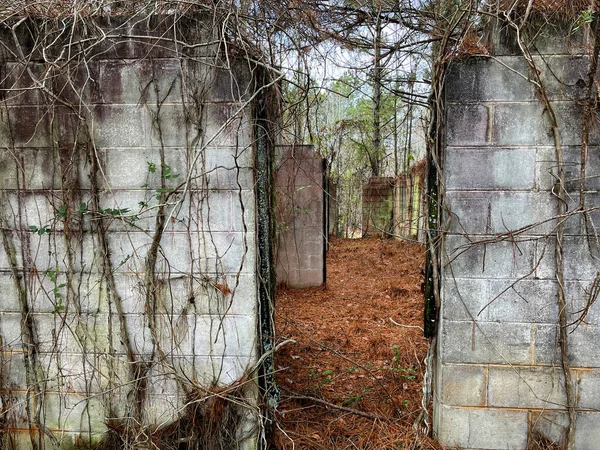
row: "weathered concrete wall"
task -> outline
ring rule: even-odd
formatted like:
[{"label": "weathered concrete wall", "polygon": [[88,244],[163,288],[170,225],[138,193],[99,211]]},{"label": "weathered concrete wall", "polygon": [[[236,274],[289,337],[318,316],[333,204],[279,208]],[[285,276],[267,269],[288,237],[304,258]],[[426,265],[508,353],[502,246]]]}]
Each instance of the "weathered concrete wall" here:
[{"label": "weathered concrete wall", "polygon": [[393,179],[389,177],[372,177],[363,185],[362,192],[362,230],[363,236],[385,233],[391,231],[392,224],[393,204]]},{"label": "weathered concrete wall", "polygon": [[[443,245],[442,298],[438,336],[438,356],[435,385],[434,432],[443,444],[472,449],[522,449],[539,434],[561,444],[567,424],[565,384],[560,358],[557,268],[555,257],[557,197],[553,195],[557,174],[557,156],[548,118],[532,83],[524,57],[505,55],[496,58],[473,58],[453,63],[446,86],[446,144],[443,165],[448,226]],[[568,358],[578,399],[575,449],[597,449],[600,438],[600,304],[591,305],[584,320],[579,323],[600,267],[593,229],[598,226],[598,213],[591,209],[587,229],[581,213],[565,220],[564,267],[568,330]],[[579,202],[582,100],[589,60],[584,56],[570,54],[572,46],[546,47],[552,53],[535,58],[558,119],[569,197],[568,211],[574,210]],[[588,208],[600,204],[598,145],[600,141],[597,124],[592,124],[587,169],[585,200]]]},{"label": "weathered concrete wall", "polygon": [[426,167],[425,160],[422,160],[413,166],[408,173],[398,177],[394,181],[393,236],[403,239],[412,239],[425,243],[426,201]]},{"label": "weathered concrete wall", "polygon": [[276,181],[277,255],[277,283],[294,288],[299,288],[322,285],[325,281],[325,248],[327,236],[325,214],[326,197],[323,159],[316,157],[313,146],[295,145],[277,147]]},{"label": "weathered concrete wall", "polygon": [[[254,124],[250,98],[261,86],[250,65],[230,52],[222,61],[218,31],[221,27],[201,17],[180,18],[176,29],[172,17],[128,21],[113,17],[111,25],[90,21],[75,39],[47,37],[37,22],[27,21],[17,28],[18,44],[8,35],[2,35],[4,49],[1,63],[0,144],[0,296],[0,400],[2,404],[2,438],[7,448],[31,448],[34,442],[66,448],[105,440],[105,448],[161,447],[181,439],[222,441],[227,448],[253,448],[257,447],[258,389],[253,379],[260,350],[258,339],[258,298]],[[49,42],[45,55],[60,55],[52,66],[41,61],[41,47]],[[213,417],[211,411],[226,411]],[[175,35],[179,43],[166,38]]]}]

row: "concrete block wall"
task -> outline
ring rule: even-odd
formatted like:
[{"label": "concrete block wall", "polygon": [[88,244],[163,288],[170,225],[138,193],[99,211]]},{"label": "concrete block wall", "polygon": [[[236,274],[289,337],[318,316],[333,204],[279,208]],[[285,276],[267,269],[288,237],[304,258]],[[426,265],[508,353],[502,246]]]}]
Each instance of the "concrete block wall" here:
[{"label": "concrete block wall", "polygon": [[[434,433],[442,444],[468,449],[522,449],[538,434],[562,445],[566,422],[566,396],[560,358],[554,233],[557,222],[557,201],[552,192],[557,172],[557,161],[551,127],[529,77],[528,65],[521,56],[504,55],[493,58],[475,57],[452,63],[446,86],[446,126],[443,173],[447,231],[443,242],[442,297],[438,333],[438,355],[435,384]],[[567,303],[569,360],[577,394],[576,450],[597,449],[600,436],[600,398],[597,393],[600,376],[600,304],[592,304],[584,321],[578,323],[600,268],[597,245],[592,233],[599,225],[595,207],[600,200],[597,174],[600,169],[598,125],[594,123],[591,129],[585,198],[590,211],[587,228],[582,214],[575,214],[565,221],[564,264]],[[535,57],[558,120],[563,149],[570,211],[578,205],[579,196],[582,100],[589,61],[586,56],[572,54],[572,47],[550,47],[547,54]]]},{"label": "concrete block wall", "polygon": [[323,159],[316,156],[312,146],[304,145],[278,146],[275,181],[276,190],[277,248],[277,283],[294,288],[300,288],[322,285],[325,281],[326,259],[325,255],[327,238],[325,211],[326,185],[324,177],[324,166]]},{"label": "concrete block wall", "polygon": [[[99,442],[112,432],[133,447],[170,436],[154,433],[183,419],[199,412],[217,397],[234,396],[236,419],[226,427],[235,440],[229,448],[257,448],[258,394],[253,377],[258,356],[258,298],[254,123],[249,98],[260,88],[252,66],[242,58],[221,59],[222,51],[215,43],[180,52],[181,42],[216,43],[221,26],[201,17],[183,18],[176,28],[172,16],[130,20],[114,17],[110,25],[99,19],[93,25],[104,32],[104,40],[88,36],[89,47],[60,70],[46,66],[28,38],[37,22],[27,20],[16,31],[23,49],[32,54],[26,62],[5,51],[0,62],[0,236],[0,401],[2,405],[2,441],[27,449],[36,442],[62,448]],[[56,41],[46,51],[59,54],[72,44]],[[165,38],[184,29],[177,46]],[[10,36],[2,35],[3,47],[16,48]]]},{"label": "concrete block wall", "polygon": [[410,169],[407,173],[397,177],[394,181],[393,228],[393,233],[395,237],[402,239],[413,239],[425,243],[426,205],[426,160],[421,160]]},{"label": "concrete block wall", "polygon": [[394,204],[393,195],[394,180],[390,177],[370,177],[364,184],[362,188],[362,230],[363,236],[386,233],[391,231]]}]

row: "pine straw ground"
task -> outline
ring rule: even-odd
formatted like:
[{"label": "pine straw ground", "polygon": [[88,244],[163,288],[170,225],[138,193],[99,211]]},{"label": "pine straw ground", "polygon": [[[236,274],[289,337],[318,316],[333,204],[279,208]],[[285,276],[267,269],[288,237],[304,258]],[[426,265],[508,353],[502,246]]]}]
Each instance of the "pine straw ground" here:
[{"label": "pine straw ground", "polygon": [[378,238],[354,240],[334,240],[327,256],[327,287],[298,290],[280,289],[277,296],[276,328],[279,342],[290,338],[297,342],[284,345],[276,354],[277,379],[283,396],[279,409],[277,443],[280,450],[345,449],[442,449],[432,439],[417,435],[412,426],[420,411],[424,365],[428,344],[420,328],[423,321],[423,299],[421,291],[421,270],[424,264],[424,249],[418,244]]}]

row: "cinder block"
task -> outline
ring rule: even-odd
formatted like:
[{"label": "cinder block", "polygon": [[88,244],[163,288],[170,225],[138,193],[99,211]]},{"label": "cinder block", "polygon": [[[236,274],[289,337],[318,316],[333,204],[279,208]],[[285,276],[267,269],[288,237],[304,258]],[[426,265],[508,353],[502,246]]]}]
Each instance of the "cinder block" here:
[{"label": "cinder block", "polygon": [[533,438],[536,435],[543,437],[560,446],[564,444],[568,422],[568,416],[566,412],[550,411],[540,410],[542,411],[530,411],[530,419],[531,429],[533,433]]},{"label": "cinder block", "polygon": [[547,145],[552,145],[552,137],[549,123],[543,114],[543,108],[540,102],[499,104],[495,106],[493,118],[493,129],[492,134],[494,144],[502,146],[533,146],[542,144]]},{"label": "cinder block", "polygon": [[586,370],[578,371],[578,402],[577,406],[582,409],[595,410],[600,410],[600,369],[595,369],[593,370]]},{"label": "cinder block", "polygon": [[211,147],[206,149],[202,157],[194,168],[194,174],[206,179],[206,182],[209,189],[229,189],[237,192],[241,189],[247,189],[254,184],[254,172],[252,168],[252,147],[243,147],[219,148]]},{"label": "cinder block", "polygon": [[461,321],[465,321],[474,320],[487,321],[489,311],[486,307],[490,299],[489,294],[488,281],[483,279],[466,279],[462,278],[442,277],[442,304],[441,309],[443,318],[448,320]]},{"label": "cinder block", "polygon": [[252,356],[256,354],[257,347],[258,343],[256,333],[256,318],[252,316],[238,316],[221,318],[217,316],[199,316],[192,318],[193,330],[190,330],[190,336],[193,340],[193,355],[202,356],[211,356],[215,357],[228,356],[232,357],[241,356]]},{"label": "cinder block", "polygon": [[592,300],[590,294],[593,288],[593,281],[584,281],[582,282],[567,282],[565,288],[565,292],[568,308],[568,323],[574,323],[573,327],[577,325],[581,320],[586,323],[592,325],[600,325],[600,304],[593,302],[590,306],[589,302]]},{"label": "cinder block", "polygon": [[446,151],[444,175],[446,179],[445,187],[447,191],[456,190],[529,190],[534,188],[535,176],[536,153],[535,149],[505,149],[489,147],[484,149],[478,148],[451,148]]},{"label": "cinder block", "polygon": [[451,215],[450,227],[449,232],[460,234],[482,234],[491,233],[492,208],[491,206],[492,200],[491,193],[487,192],[476,192],[448,191],[446,195],[446,206]]},{"label": "cinder block", "polygon": [[508,322],[541,323],[556,323],[558,319],[557,292],[557,284],[549,280],[489,280],[489,291],[487,311],[487,317],[489,321]]},{"label": "cinder block", "polygon": [[441,334],[442,362],[449,363],[494,364],[530,364],[532,351],[531,346],[531,324],[480,322],[459,322],[443,321]]},{"label": "cinder block", "polygon": [[589,59],[582,55],[549,55],[542,58],[538,57],[535,58],[536,65],[541,69],[541,78],[545,88],[549,99],[566,100],[583,100],[585,93],[585,83],[587,83],[587,73],[589,69]]},{"label": "cinder block", "polygon": [[[252,135],[252,129],[251,112],[247,109],[242,109],[240,105],[225,103],[212,103],[205,106],[205,118],[203,140],[203,144],[215,147],[232,147],[240,151],[250,146],[253,140]],[[193,125],[191,129],[195,129]]]},{"label": "cinder block", "polygon": [[575,448],[578,450],[594,450],[598,448],[598,442],[600,442],[600,412],[578,412],[577,417],[577,422],[575,436]]},{"label": "cinder block", "polygon": [[131,148],[144,147],[149,145],[148,138],[152,124],[149,116],[142,108],[125,105],[97,105],[92,109],[92,113],[88,125],[92,132],[95,146],[101,148]]},{"label": "cinder block", "polygon": [[511,410],[503,410],[484,408],[456,408],[443,406],[440,410],[439,424],[436,437],[442,445],[458,447],[468,449],[484,449],[495,450],[512,449],[516,450],[525,448],[527,444],[527,433],[528,429],[527,418],[527,411]]},{"label": "cinder block", "polygon": [[15,106],[7,108],[8,114],[6,118],[6,112],[2,112],[0,123],[0,147],[5,148],[23,148],[51,147],[52,143],[50,139],[51,135],[49,131],[49,117],[48,112],[43,105],[38,105],[34,106]]},{"label": "cinder block", "polygon": [[[479,244],[475,241],[470,243],[463,236],[448,235],[445,239],[445,257],[444,264],[446,273],[456,277],[465,278],[509,278],[513,279],[533,275],[536,264],[535,256],[535,243],[530,241],[515,243],[504,241],[487,244]],[[451,264],[451,269],[446,265]]]},{"label": "cinder block", "polygon": [[[140,148],[114,149],[99,149],[98,153],[101,160],[102,173],[98,177],[99,187],[106,189],[144,189],[155,190],[161,188],[161,160],[159,147],[138,147]],[[166,184],[175,187],[185,180],[187,173],[186,153],[183,149],[169,148],[164,150],[165,156],[164,163],[171,169],[170,176],[179,175],[171,180],[165,180]],[[155,172],[150,171],[151,164]]]},{"label": "cinder block", "polygon": [[442,372],[440,388],[441,392],[441,400],[444,405],[461,406],[486,406],[486,398],[487,368],[483,366],[450,364],[442,365]]},{"label": "cinder block", "polygon": [[[123,60],[106,60],[99,63],[98,89],[103,103],[118,104],[129,104],[133,105],[144,104],[155,105],[159,103],[181,102],[181,65],[178,59],[163,59],[157,60],[145,59],[131,61]],[[155,94],[158,88],[158,100]]]},{"label": "cinder block", "polygon": [[580,237],[575,236],[571,237],[565,237],[563,246],[564,256],[564,274],[566,280],[575,281],[582,281],[593,280],[598,272],[600,272],[600,261],[598,258],[599,252],[594,244],[588,246],[587,237]]},{"label": "cinder block", "polygon": [[247,273],[254,273],[255,269],[256,256],[254,251],[255,239],[255,233],[215,232],[208,236],[204,236],[201,234],[192,234],[191,238],[192,242],[191,246],[193,261],[196,267],[203,272],[226,274]]},{"label": "cinder block", "polygon": [[[39,63],[29,62],[26,66],[21,63],[8,62],[2,57],[3,65],[3,69],[2,80],[0,80],[0,88],[3,90],[2,95],[2,102],[9,106],[20,105],[33,105],[42,104],[43,98],[41,89],[37,88],[34,79],[43,79],[45,69],[44,64]],[[30,71],[33,74],[34,80],[29,74]]]},{"label": "cinder block", "polygon": [[467,105],[449,104],[446,111],[447,122],[447,144],[450,146],[485,146],[488,142],[488,134],[489,108],[483,105]]},{"label": "cinder block", "polygon": [[600,339],[597,338],[600,336],[600,326],[582,323],[570,332],[569,337],[569,361],[572,367],[585,367],[596,368],[600,367]]},{"label": "cinder block", "polygon": [[560,355],[560,349],[558,343],[559,336],[557,324],[533,324],[532,328],[535,341],[534,356],[534,364],[539,365],[550,365],[554,366],[559,365],[561,360]]},{"label": "cinder block", "polygon": [[523,57],[504,56],[496,60],[485,57],[473,57],[452,63],[446,81],[446,98],[447,102],[516,101],[533,100],[535,95],[533,84],[528,80],[529,68]]},{"label": "cinder block", "polygon": [[207,386],[229,386],[234,382],[238,381],[248,374],[248,371],[256,361],[256,357],[241,356],[231,357],[227,356],[219,357],[196,356],[194,357],[177,357],[173,359],[173,367],[188,380],[196,385]]},{"label": "cinder block", "polygon": [[494,407],[521,408],[554,409],[562,409],[566,407],[566,392],[564,386],[564,377],[560,368],[521,367],[512,367],[490,366],[489,371],[488,400],[489,405]]},{"label": "cinder block", "polygon": [[151,145],[157,146],[174,147],[180,147],[187,148],[191,143],[193,138],[190,138],[190,132],[197,129],[188,123],[186,114],[182,105],[174,104],[166,104],[159,107],[155,105],[148,105],[147,112],[147,116],[150,121],[151,139]]}]

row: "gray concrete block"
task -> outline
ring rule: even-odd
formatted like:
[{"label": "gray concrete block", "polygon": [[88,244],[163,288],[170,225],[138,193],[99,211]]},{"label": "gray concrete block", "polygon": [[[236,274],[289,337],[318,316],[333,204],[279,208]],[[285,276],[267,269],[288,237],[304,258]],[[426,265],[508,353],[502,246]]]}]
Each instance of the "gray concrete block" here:
[{"label": "gray concrete block", "polygon": [[582,282],[567,282],[565,288],[565,293],[568,306],[568,323],[573,323],[575,327],[582,319],[584,323],[594,325],[600,325],[600,303],[593,301],[590,306],[591,299],[590,294],[593,290],[593,281],[584,281]]},{"label": "gray concrete block", "polygon": [[567,403],[564,385],[564,377],[560,368],[518,367],[489,366],[488,405],[494,407],[548,409],[564,409]]},{"label": "gray concrete block", "polygon": [[569,362],[574,367],[586,367],[595,368],[600,367],[600,358],[597,356],[600,355],[600,339],[597,338],[600,336],[600,326],[585,324],[580,324],[576,329],[572,330],[569,336]]},{"label": "gray concrete block", "polygon": [[[35,266],[38,271],[56,270],[58,268],[59,272],[65,273],[69,266],[69,259],[67,255],[67,242],[64,233],[52,231],[41,236],[36,233],[28,231],[29,236],[27,240],[29,253],[28,256],[31,260],[31,264]],[[84,232],[82,237],[74,238],[69,242],[73,250],[72,257],[72,268],[76,271],[85,271],[89,272],[98,271],[101,266],[101,261],[95,237],[92,233]]]},{"label": "gray concrete block", "polygon": [[556,199],[549,193],[501,191],[492,192],[470,191],[451,191],[446,194],[447,205],[452,214],[450,232],[474,234],[483,234],[504,233],[524,229],[521,233],[525,235],[539,234],[546,234],[555,227],[556,205]]},{"label": "gray concrete block", "polygon": [[[32,105],[41,104],[43,97],[41,89],[37,89],[35,81],[44,79],[44,64],[30,62],[26,67],[24,64],[13,62],[7,62],[2,58],[3,63],[2,74],[0,78],[0,97],[3,103],[10,106],[19,105]],[[33,79],[30,75],[29,72],[33,73]]]},{"label": "gray concrete block", "polygon": [[[556,151],[553,146],[537,147],[536,165],[537,163],[536,174],[536,184],[540,190],[544,190],[551,191],[555,185],[557,180],[557,171],[558,167],[557,160]],[[575,193],[579,188],[579,184],[581,161],[581,148],[572,146],[562,146],[563,156],[563,166],[565,173],[567,191]],[[594,165],[590,163],[589,170],[594,170]]]},{"label": "gray concrete block", "polygon": [[[153,190],[161,188],[161,160],[159,147],[142,147],[140,148],[114,149],[101,149],[97,152],[100,156],[102,172],[98,177],[99,187],[105,189],[140,189],[145,188]],[[164,150],[165,156],[164,164],[170,169],[169,176],[172,178],[164,181],[171,187],[175,187],[185,180],[187,173],[186,150],[178,148],[169,148]]]},{"label": "gray concrete block", "polygon": [[464,233],[469,234],[480,234],[491,233],[491,194],[486,192],[474,192],[448,191],[446,194],[446,200],[447,210],[451,213],[450,232],[460,234]]},{"label": "gray concrete block", "polygon": [[146,112],[150,125],[150,142],[152,146],[179,147],[188,148],[192,141],[193,137],[189,137],[195,128],[188,123],[185,109],[181,105],[175,104],[166,104],[159,107],[155,105],[147,105]]},{"label": "gray concrete block", "polygon": [[506,190],[519,189],[528,190],[534,188],[535,176],[536,153],[534,149],[500,149],[491,148],[465,149],[454,148],[446,150],[444,175],[446,180],[445,184],[447,191],[454,190]]},{"label": "gray concrete block", "polygon": [[444,321],[442,326],[441,335],[442,361],[446,363],[495,364],[529,364],[532,359],[532,332],[530,324],[481,322],[458,322]]},{"label": "gray concrete block", "polygon": [[558,331],[558,326],[549,324],[533,324],[534,348],[534,364],[539,365],[550,365],[554,366],[559,365],[561,360],[560,355],[560,349],[558,343],[559,336]]},{"label": "gray concrete block", "polygon": [[446,111],[447,143],[450,146],[485,146],[488,142],[488,134],[490,115],[490,111],[489,107],[482,105],[469,105],[449,104]]},{"label": "gray concrete block", "polygon": [[502,322],[547,323],[556,323],[558,319],[557,292],[557,284],[549,280],[489,280],[489,293],[487,297],[488,303],[486,310],[488,320]]},{"label": "gray concrete block", "polygon": [[552,411],[530,411],[530,420],[531,428],[534,434],[543,437],[560,446],[564,444],[568,422],[568,416],[566,412]]},{"label": "gray concrete block", "polygon": [[569,100],[582,100],[585,95],[585,84],[587,81],[587,73],[589,69],[589,61],[587,57],[580,55],[558,55],[554,56],[536,57],[535,62],[541,71],[541,78],[546,90],[547,95],[550,99]]},{"label": "gray concrete block", "polygon": [[95,146],[102,148],[129,148],[144,147],[149,145],[149,138],[152,124],[151,119],[145,111],[138,107],[133,107],[129,105],[97,105],[92,110],[92,115],[88,123],[91,130]]},{"label": "gray concrete block", "polygon": [[25,240],[25,248],[27,248],[27,240],[28,232],[22,231],[14,231],[11,233],[6,233],[12,246],[15,250],[15,255],[10,255],[6,250],[4,245],[0,245],[0,271],[9,272],[13,267],[13,260],[16,265],[16,268],[23,268],[23,258],[22,247],[23,237]]},{"label": "gray concrete block", "polygon": [[462,448],[500,450],[509,449],[515,450],[525,448],[527,444],[527,433],[528,429],[527,418],[527,411],[490,409],[486,408],[455,408],[443,406],[440,411],[441,416],[436,437],[442,445],[451,446],[457,446]]},{"label": "gray concrete block", "polygon": [[[530,241],[515,243],[506,241],[482,245],[484,244],[469,243],[463,236],[449,235],[445,240],[444,266],[447,274],[462,278],[518,278],[533,275],[536,260],[535,255],[535,243]],[[452,267],[448,267],[450,263]]]},{"label": "gray concrete block", "polygon": [[526,193],[518,192],[503,191],[492,194],[492,205],[491,226],[492,232],[499,233],[516,230],[527,227],[531,227],[524,234],[545,234],[551,231],[556,225],[555,219],[557,210],[556,199],[548,193]]},{"label": "gray concrete block", "polygon": [[258,342],[258,338],[256,334],[256,316],[240,316],[220,318],[215,316],[196,316],[194,324],[194,333],[189,333],[193,338],[193,355],[220,357],[224,356],[237,357],[252,357],[256,355]]},{"label": "gray concrete block", "polygon": [[442,300],[441,313],[443,318],[448,320],[461,321],[476,320],[487,321],[489,309],[485,307],[489,300],[489,289],[487,280],[479,279],[470,279],[446,277],[442,279]]},{"label": "gray concrete block", "polygon": [[[178,59],[163,59],[157,60],[145,59],[143,60],[110,60],[99,63],[98,89],[103,103],[117,104],[121,103],[135,105],[147,103],[153,105],[159,103],[181,102],[181,65]],[[156,94],[158,88],[158,100]]]},{"label": "gray concrete block", "polygon": [[7,312],[18,312],[21,310],[17,287],[15,280],[9,272],[0,272],[0,303],[2,306],[2,311]]},{"label": "gray concrete block", "polygon": [[600,410],[600,370],[597,369],[593,370],[586,370],[578,371],[578,382],[577,386],[578,390],[578,407],[585,410],[587,409],[592,410]]},{"label": "gray concrete block", "polygon": [[251,112],[246,108],[242,109],[239,105],[227,103],[212,103],[205,106],[205,120],[203,124],[203,144],[215,147],[232,147],[236,149],[236,152],[242,152],[253,142],[252,117]]},{"label": "gray concrete block", "polygon": [[252,160],[253,156],[251,147],[246,147],[218,148],[212,147],[206,149],[198,165],[194,168],[195,174],[206,179],[206,184],[209,189],[228,189],[238,191],[241,187],[246,189],[253,184],[254,180],[253,162]]},{"label": "gray concrete block", "polygon": [[175,358],[173,365],[189,380],[203,386],[217,386],[222,387],[231,385],[232,383],[241,380],[248,373],[248,369],[255,363],[256,359],[254,356],[239,356],[233,357],[225,356],[220,358],[201,356],[196,356],[192,358]]},{"label": "gray concrete block", "polygon": [[441,400],[444,405],[459,406],[486,406],[487,378],[487,368],[483,366],[467,365],[448,364],[442,366],[441,385]]},{"label": "gray concrete block", "polygon": [[542,144],[551,145],[551,136],[549,123],[543,114],[543,106],[538,102],[525,103],[517,103],[499,104],[494,107],[492,137],[494,144],[502,146],[533,146]]},{"label": "gray concrete block", "polygon": [[593,280],[600,269],[600,260],[598,260],[598,251],[593,242],[588,246],[587,238],[574,236],[565,238],[563,247],[564,251],[564,270],[565,278],[570,281],[585,280]]},{"label": "gray concrete block", "polygon": [[50,147],[52,144],[50,140],[51,134],[49,131],[49,117],[48,113],[43,106],[15,106],[5,109],[0,115],[0,147],[7,148],[20,147],[18,148],[27,147],[31,148],[38,147]]},{"label": "gray concrete block", "polygon": [[192,234],[191,239],[191,246],[194,265],[202,272],[225,274],[250,273],[254,273],[255,269],[255,260],[256,256],[253,251],[255,243],[255,233],[223,232],[214,232],[209,236],[198,234]]},{"label": "gray concrete block", "polygon": [[577,415],[577,425],[575,435],[575,448],[578,450],[594,450],[598,448],[598,442],[600,442],[600,412],[579,412]]},{"label": "gray concrete block", "polygon": [[474,57],[454,62],[450,66],[450,70],[447,76],[446,85],[446,98],[447,102],[516,101],[532,100],[536,97],[533,84],[527,80],[529,73],[529,68],[523,57],[501,57],[496,60],[484,57]]}]

